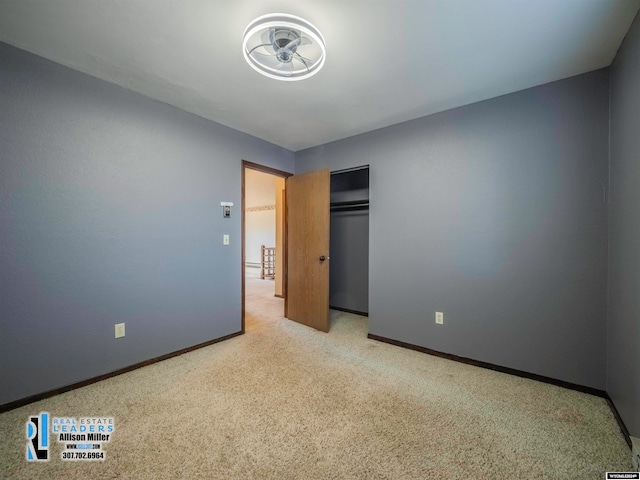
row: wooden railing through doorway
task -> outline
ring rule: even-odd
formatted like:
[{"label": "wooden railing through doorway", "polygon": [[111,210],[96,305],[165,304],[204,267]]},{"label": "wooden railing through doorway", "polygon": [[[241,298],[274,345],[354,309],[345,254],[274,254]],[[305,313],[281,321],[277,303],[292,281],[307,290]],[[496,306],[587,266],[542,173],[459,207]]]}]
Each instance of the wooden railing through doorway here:
[{"label": "wooden railing through doorway", "polygon": [[261,279],[270,278],[275,279],[275,247],[267,247],[263,244],[261,247]]}]

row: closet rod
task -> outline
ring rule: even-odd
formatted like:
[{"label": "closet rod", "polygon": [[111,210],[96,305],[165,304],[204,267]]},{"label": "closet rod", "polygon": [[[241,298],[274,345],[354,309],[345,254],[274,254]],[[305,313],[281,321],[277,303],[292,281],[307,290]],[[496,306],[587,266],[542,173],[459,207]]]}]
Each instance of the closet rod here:
[{"label": "closet rod", "polygon": [[368,205],[364,205],[362,206],[340,207],[332,207],[330,208],[330,212],[349,212],[362,211],[366,211],[370,210]]},{"label": "closet rod", "polygon": [[355,201],[330,202],[330,206],[333,207],[342,207],[361,206],[369,206],[369,201],[367,200],[357,200]]},{"label": "closet rod", "polygon": [[364,165],[362,166],[354,167],[330,172],[331,175],[337,174],[348,173],[353,171],[357,171],[367,169],[369,169],[369,165]]},{"label": "closet rod", "polygon": [[332,203],[330,207],[330,211],[348,211],[369,210],[369,202],[359,201],[361,202],[338,202]]}]

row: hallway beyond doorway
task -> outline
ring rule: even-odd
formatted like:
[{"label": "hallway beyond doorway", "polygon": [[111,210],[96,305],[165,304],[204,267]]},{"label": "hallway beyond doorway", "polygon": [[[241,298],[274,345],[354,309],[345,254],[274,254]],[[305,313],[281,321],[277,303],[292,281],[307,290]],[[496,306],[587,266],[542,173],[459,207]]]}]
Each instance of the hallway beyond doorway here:
[{"label": "hallway beyond doorway", "polygon": [[284,299],[274,296],[274,280],[270,279],[260,279],[260,268],[245,267],[245,329],[248,331],[273,323],[277,320],[284,318]]}]

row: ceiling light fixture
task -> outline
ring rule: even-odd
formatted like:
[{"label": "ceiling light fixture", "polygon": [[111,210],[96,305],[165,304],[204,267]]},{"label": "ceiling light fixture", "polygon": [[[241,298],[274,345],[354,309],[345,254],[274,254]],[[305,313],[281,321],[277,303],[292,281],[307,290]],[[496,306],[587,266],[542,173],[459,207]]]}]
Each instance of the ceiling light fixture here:
[{"label": "ceiling light fixture", "polygon": [[261,74],[274,79],[286,81],[294,81],[308,78],[317,73],[325,63],[326,51],[324,39],[317,28],[302,18],[293,15],[283,14],[269,14],[257,18],[246,27],[243,36],[243,54],[250,66]]}]

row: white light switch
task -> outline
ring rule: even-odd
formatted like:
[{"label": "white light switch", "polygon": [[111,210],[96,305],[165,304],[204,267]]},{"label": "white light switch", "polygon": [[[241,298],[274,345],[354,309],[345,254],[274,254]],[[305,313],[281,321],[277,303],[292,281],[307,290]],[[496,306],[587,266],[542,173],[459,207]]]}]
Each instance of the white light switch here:
[{"label": "white light switch", "polygon": [[230,236],[228,234],[224,234],[223,237],[223,245],[229,245],[230,243]]}]

